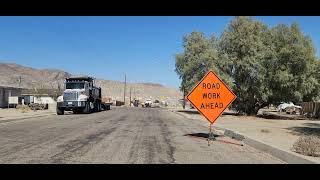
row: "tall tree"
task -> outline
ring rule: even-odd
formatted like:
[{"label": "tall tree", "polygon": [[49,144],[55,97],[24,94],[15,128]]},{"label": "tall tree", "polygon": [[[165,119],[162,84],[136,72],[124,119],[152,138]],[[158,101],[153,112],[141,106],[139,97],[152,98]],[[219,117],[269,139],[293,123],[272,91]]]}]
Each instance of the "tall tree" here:
[{"label": "tall tree", "polygon": [[267,35],[268,29],[265,25],[248,17],[236,17],[229,25],[222,35],[219,44],[219,48],[226,57],[230,63],[228,71],[234,82],[234,86],[233,88],[237,96],[237,98],[234,105],[239,112],[249,114],[254,114],[263,106],[267,105],[268,95],[268,91],[264,80],[266,74],[266,70],[262,63],[266,56],[267,46],[265,46],[265,38]]},{"label": "tall tree", "polygon": [[270,29],[264,24],[249,17],[235,17],[226,28],[218,39],[213,36],[207,39],[202,32],[194,32],[184,37],[183,44],[184,52],[176,56],[176,71],[181,79],[181,89],[186,89],[187,93],[199,81],[208,70],[213,70],[235,91],[237,98],[233,105],[240,113],[251,114],[256,114],[259,109],[270,104],[277,104],[281,102],[291,102],[295,103],[305,101],[320,100],[320,93],[318,90],[320,87],[320,62],[316,58],[315,53],[315,49],[310,37],[304,35],[297,24],[288,25],[280,24]]},{"label": "tall tree", "polygon": [[215,47],[216,45],[216,39],[213,35],[211,38],[206,38],[204,34],[200,32],[193,32],[183,38],[183,42],[184,52],[176,55],[176,62],[175,66],[176,66],[175,70],[179,76],[182,81],[181,84],[180,89],[189,92],[193,87],[204,75],[209,69],[217,70],[215,66],[215,62],[218,61],[218,53]]},{"label": "tall tree", "polygon": [[297,24],[295,23],[290,26],[280,24],[271,29],[273,52],[274,58],[270,59],[268,80],[269,87],[272,91],[272,94],[269,99],[270,103],[278,104],[281,101],[289,102],[288,101],[294,102],[309,101],[313,99],[313,97],[317,96],[317,90],[319,87],[319,83],[315,76],[316,65],[315,50],[310,38],[304,35]]}]

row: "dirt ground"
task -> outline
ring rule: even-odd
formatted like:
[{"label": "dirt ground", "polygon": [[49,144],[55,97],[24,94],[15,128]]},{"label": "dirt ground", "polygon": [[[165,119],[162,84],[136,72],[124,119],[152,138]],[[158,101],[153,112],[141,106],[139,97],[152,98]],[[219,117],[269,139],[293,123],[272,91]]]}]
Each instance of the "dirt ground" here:
[{"label": "dirt ground", "polygon": [[38,111],[28,110],[26,111],[18,109],[12,108],[3,108],[5,109],[0,109],[0,122],[12,119],[22,118],[36,116],[50,114],[54,114],[55,112],[55,111],[51,109],[45,110],[36,110]]},{"label": "dirt ground", "polygon": [[[297,141],[300,136],[309,135],[315,135],[320,137],[320,120],[311,119],[307,120],[295,120],[273,119],[267,119],[259,117],[253,116],[240,116],[232,115],[232,113],[226,113],[223,115],[212,125],[219,127],[233,130],[253,139],[256,139],[265,143],[281,149],[292,151],[292,145]],[[187,113],[189,117],[195,120],[202,120],[201,123],[205,123],[208,121],[198,113],[192,111]],[[320,162],[320,158],[310,157],[306,157]]]}]

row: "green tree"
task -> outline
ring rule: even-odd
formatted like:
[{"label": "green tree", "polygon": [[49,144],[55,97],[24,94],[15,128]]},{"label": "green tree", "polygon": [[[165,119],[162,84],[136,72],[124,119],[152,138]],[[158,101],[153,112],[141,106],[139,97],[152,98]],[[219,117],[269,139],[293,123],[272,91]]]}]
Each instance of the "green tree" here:
[{"label": "green tree", "polygon": [[220,75],[229,82],[231,81],[227,77],[223,72],[223,66],[225,66],[220,57],[217,48],[217,38],[213,35],[207,39],[204,34],[200,32],[193,32],[183,38],[183,42],[184,52],[176,55],[176,62],[175,66],[176,66],[175,70],[179,76],[182,82],[180,88],[183,92],[185,90],[187,94],[205,74],[207,71],[212,70],[216,73]]},{"label": "green tree", "polygon": [[262,107],[268,104],[268,95],[269,93],[268,88],[265,83],[265,76],[267,71],[262,62],[267,56],[266,36],[268,35],[268,28],[263,24],[248,17],[236,17],[229,25],[222,35],[220,40],[219,47],[220,53],[225,54],[225,55],[229,62],[227,73],[232,77],[234,85],[233,88],[237,96],[234,106],[240,113],[254,114]]},{"label": "green tree", "polygon": [[315,50],[312,42],[310,38],[302,33],[297,23],[295,23],[289,26],[281,24],[271,29],[272,36],[273,58],[268,60],[269,61],[268,66],[269,71],[268,76],[268,86],[272,92],[269,98],[269,102],[275,104],[279,103],[282,101],[288,102],[290,101],[295,103],[303,101],[311,101],[318,95],[319,79],[316,79],[316,63]]},{"label": "green tree", "polygon": [[184,37],[183,42],[184,52],[176,55],[176,71],[182,81],[180,89],[189,92],[204,75],[209,70],[215,71],[233,90],[236,94],[237,98],[233,105],[238,112],[248,114],[256,114],[259,109],[270,104],[277,104],[281,102],[295,102],[320,100],[320,94],[318,90],[320,87],[320,62],[316,59],[314,46],[310,37],[304,35],[297,24],[288,25],[280,24],[272,28],[270,28],[264,24],[249,17],[235,17],[230,23],[219,38],[212,37],[207,39],[202,32],[194,32]]},{"label": "green tree", "polygon": [[199,32],[192,32],[191,34],[184,37],[183,40],[183,46],[185,50],[184,52],[176,56],[176,71],[180,77],[182,81],[181,86],[181,90],[186,90],[187,92],[191,90],[195,83],[201,78],[211,65],[211,61],[215,58],[216,54],[213,50],[213,42],[206,38],[204,34]]}]

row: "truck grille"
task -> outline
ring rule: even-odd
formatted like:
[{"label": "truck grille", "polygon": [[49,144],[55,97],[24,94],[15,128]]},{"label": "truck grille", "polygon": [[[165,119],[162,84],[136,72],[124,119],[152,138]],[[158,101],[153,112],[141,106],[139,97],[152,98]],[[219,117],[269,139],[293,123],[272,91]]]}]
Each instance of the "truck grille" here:
[{"label": "truck grille", "polygon": [[76,92],[65,92],[64,95],[64,97],[63,97],[65,101],[76,101],[78,98],[78,93]]}]

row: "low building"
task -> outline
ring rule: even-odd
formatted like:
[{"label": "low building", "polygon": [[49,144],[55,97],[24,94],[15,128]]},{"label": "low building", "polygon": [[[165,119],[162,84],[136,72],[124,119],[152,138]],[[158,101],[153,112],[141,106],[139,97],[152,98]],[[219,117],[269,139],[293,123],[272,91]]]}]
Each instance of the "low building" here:
[{"label": "low building", "polygon": [[3,108],[8,107],[9,103],[8,105],[9,97],[12,96],[21,96],[22,88],[9,87],[5,86],[0,86],[0,108]]}]

